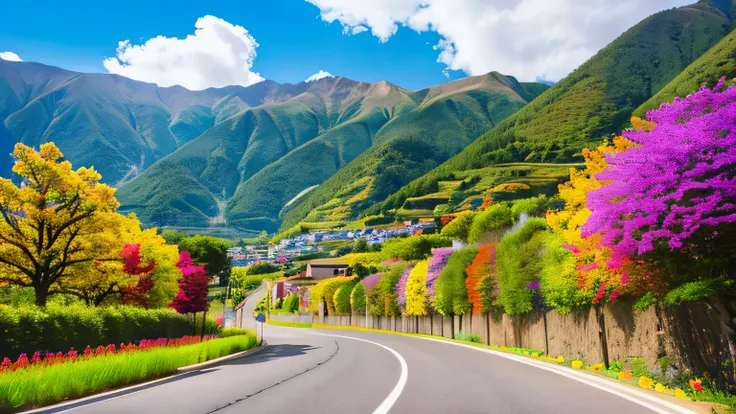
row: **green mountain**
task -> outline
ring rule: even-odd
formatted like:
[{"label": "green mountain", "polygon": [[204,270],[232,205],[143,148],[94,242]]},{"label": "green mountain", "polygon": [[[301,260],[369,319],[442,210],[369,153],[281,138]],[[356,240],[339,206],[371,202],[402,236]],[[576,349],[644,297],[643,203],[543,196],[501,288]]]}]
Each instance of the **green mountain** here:
[{"label": "green mountain", "polygon": [[[382,197],[407,182],[410,176],[395,177],[395,172],[412,165],[412,158],[422,164],[415,177],[456,153],[484,131],[525,104],[527,100],[546,87],[533,84],[522,84],[498,74],[489,74],[415,92],[407,91],[387,82],[361,83],[343,78],[328,78],[310,83],[304,92],[284,102],[271,103],[246,109],[215,126],[146,170],[119,190],[118,197],[124,209],[135,210],[144,222],[160,225],[191,226],[229,225],[242,228],[275,230],[279,224],[279,214],[300,201],[299,196],[318,186],[317,197],[308,196],[317,203],[328,192],[320,186],[337,172],[342,172],[324,187],[328,190],[341,183],[358,181],[371,172],[387,181]],[[360,159],[371,159],[371,166],[364,165]]]},{"label": "green mountain", "polygon": [[141,171],[217,124],[246,108],[274,101],[283,101],[302,92],[307,85],[280,85],[269,80],[246,88],[237,86],[199,91],[191,91],[179,86],[164,88],[115,75],[103,74],[84,74],[31,62],[12,62],[0,60],[0,169],[0,174],[8,176],[12,161],[8,155],[17,141],[36,147],[43,142],[55,142],[74,165],[95,166],[106,182],[117,185],[131,179]]},{"label": "green mountain", "polygon": [[390,120],[376,133],[373,146],[301,199],[282,209],[283,227],[290,227],[302,220],[310,222],[344,222],[352,219],[361,211],[382,200],[405,184],[427,172],[461,150],[479,136],[518,110],[548,87],[541,84],[522,84],[512,78],[493,72],[483,76],[472,77],[415,92],[410,95],[414,104],[411,110]]},{"label": "green mountain", "polygon": [[736,76],[736,30],[734,30],[693,63],[635,111],[635,115],[643,118],[648,110],[657,108],[664,103],[671,103],[675,97],[681,97],[686,96],[696,91],[704,85],[711,88],[717,84],[721,77],[725,77],[727,84],[731,84]]},{"label": "green mountain", "polygon": [[[689,65],[730,32],[732,1],[702,1],[693,5],[660,12],[645,19],[627,31],[572,73],[517,112],[483,135],[451,159],[397,191],[380,204],[362,213],[375,214],[379,212],[402,214],[409,207],[405,203],[448,192],[448,185],[458,193],[438,196],[433,203],[422,204],[425,210],[454,198],[453,202],[462,203],[473,197],[506,193],[508,188],[498,188],[499,184],[524,178],[527,182],[519,183],[522,193],[546,192],[545,188],[535,190],[534,185],[546,183],[555,173],[530,176],[526,169],[535,164],[550,165],[582,161],[581,149],[598,143],[627,126],[632,113],[675,78]],[[488,171],[502,165],[504,171]],[[499,179],[488,179],[489,175]]]}]

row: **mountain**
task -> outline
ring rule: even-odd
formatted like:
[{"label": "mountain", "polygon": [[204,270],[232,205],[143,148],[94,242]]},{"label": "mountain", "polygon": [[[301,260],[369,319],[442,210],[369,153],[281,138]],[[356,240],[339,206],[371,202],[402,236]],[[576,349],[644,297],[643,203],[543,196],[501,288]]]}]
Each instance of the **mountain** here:
[{"label": "mountain", "polygon": [[637,109],[634,114],[641,117],[645,116],[648,110],[657,108],[664,103],[671,103],[675,97],[683,97],[695,92],[704,85],[711,88],[717,84],[721,77],[726,77],[726,84],[731,84],[736,76],[736,30],[734,30],[689,66],[669,83]]},{"label": "mountain", "polygon": [[342,222],[351,220],[361,211],[382,200],[405,184],[427,172],[461,150],[476,138],[515,112],[546,89],[546,85],[534,83],[519,83],[513,78],[493,72],[486,75],[471,77],[415,92],[410,95],[415,104],[411,110],[388,121],[375,135],[374,145],[314,190],[282,211],[283,227],[290,227],[303,219],[309,222]]},{"label": "mountain", "polygon": [[[505,181],[487,178],[489,174],[509,180],[528,176],[528,168],[545,167],[582,161],[581,149],[598,143],[627,126],[632,113],[676,77],[689,65],[730,32],[733,3],[729,1],[706,1],[657,13],[641,21],[599,52],[580,67],[517,112],[500,123],[446,162],[392,194],[382,203],[364,211],[362,215],[393,212],[400,215],[407,202],[462,189],[458,203],[481,194],[495,195],[494,189]],[[424,203],[423,208],[431,210],[434,205],[448,201],[450,195],[436,196],[436,203]],[[557,176],[558,172],[550,171],[531,180],[541,182]],[[534,187],[524,182],[524,189],[534,191]]]},{"label": "mountain", "polygon": [[[144,222],[160,225],[191,226],[207,226],[225,224],[242,228],[275,230],[279,225],[279,213],[300,201],[299,197],[318,187],[312,200],[320,202],[334,185],[361,180],[366,173],[376,172],[362,166],[360,159],[381,159],[383,168],[378,176],[390,177],[391,167],[418,158],[423,166],[418,173],[426,171],[457,152],[491,126],[520,108],[531,98],[547,87],[535,84],[520,84],[514,80],[495,73],[482,77],[470,78],[415,92],[408,91],[387,82],[370,83],[358,82],[340,77],[325,78],[308,83],[303,92],[288,100],[246,109],[215,126],[160,161],[120,188],[118,195],[124,209],[135,210]],[[321,185],[346,165],[351,167],[322,190]],[[408,182],[409,175],[386,187],[389,192]],[[392,159],[384,158],[389,149],[403,148]]]},{"label": "mountain", "polygon": [[306,88],[306,84],[282,85],[268,80],[248,87],[235,86],[199,91],[191,91],[179,86],[165,88],[115,75],[79,73],[31,62],[0,61],[0,174],[8,176],[12,160],[7,155],[16,141],[37,147],[42,142],[55,142],[74,165],[95,166],[107,183],[118,185],[132,178],[141,171],[217,124],[246,108],[276,101],[283,101],[302,92]]}]

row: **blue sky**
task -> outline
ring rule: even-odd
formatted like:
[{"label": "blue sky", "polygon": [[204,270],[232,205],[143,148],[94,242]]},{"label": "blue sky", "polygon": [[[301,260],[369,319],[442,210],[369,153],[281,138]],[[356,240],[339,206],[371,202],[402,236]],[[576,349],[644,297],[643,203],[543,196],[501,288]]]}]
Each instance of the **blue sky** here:
[{"label": "blue sky", "polygon": [[[67,6],[65,1],[35,0],[6,1],[0,7],[3,23],[0,27],[0,51],[12,51],[26,61],[36,61],[82,72],[107,72],[102,64],[104,58],[114,56],[118,41],[129,39],[135,45],[158,35],[181,38],[193,33],[195,21],[202,16],[210,14],[246,28],[259,44],[252,71],[279,82],[299,82],[320,70],[362,81],[386,80],[409,89],[416,89],[448,81],[443,72],[445,65],[437,62],[437,52],[432,48],[440,39],[436,33],[420,33],[407,29],[400,30],[389,42],[383,43],[366,33],[349,36],[342,34],[342,26],[337,22],[329,24],[320,19],[320,10],[312,4],[297,0],[272,0],[260,2],[245,0],[180,1],[134,0],[116,4],[116,8],[106,7],[102,1],[75,0],[76,7]],[[463,71],[453,71],[451,78],[465,77]]]},{"label": "blue sky", "polygon": [[[561,79],[638,21],[658,11],[691,3],[696,0],[585,0],[445,0],[211,0],[207,1],[135,0],[113,3],[96,0],[9,0],[0,3],[0,52],[13,52],[26,61],[35,61],[84,72],[111,72],[164,86],[179,84],[195,89],[232,84],[248,85],[265,78],[281,82],[300,82],[320,70],[362,81],[386,80],[408,89],[418,89],[470,75],[479,75],[495,70],[528,82],[539,78],[555,81]],[[195,33],[195,24],[198,20],[204,27],[191,42],[178,40]],[[118,41],[130,40],[130,44],[117,53]],[[107,57],[117,61],[102,63]]]}]

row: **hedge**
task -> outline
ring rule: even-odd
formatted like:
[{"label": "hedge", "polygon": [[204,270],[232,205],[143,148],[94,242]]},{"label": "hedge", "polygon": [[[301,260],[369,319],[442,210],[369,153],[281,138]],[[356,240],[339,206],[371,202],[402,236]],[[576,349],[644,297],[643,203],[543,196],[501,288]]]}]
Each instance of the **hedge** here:
[{"label": "hedge", "polygon": [[340,276],[322,280],[313,287],[310,292],[308,309],[312,312],[317,312],[319,308],[319,303],[324,300],[327,306],[327,313],[333,316],[336,312],[334,300],[334,294],[343,285],[353,280],[353,277],[344,276]]},{"label": "hedge", "polygon": [[441,315],[462,315],[470,312],[471,306],[468,300],[468,292],[465,281],[466,279],[466,267],[472,263],[478,252],[476,248],[469,247],[457,251],[451,255],[446,265],[442,270],[435,284],[435,308]]},{"label": "hedge", "polygon": [[290,293],[284,298],[282,306],[282,310],[292,313],[299,311],[300,297],[292,293]]},{"label": "hedge", "polygon": [[394,291],[403,273],[410,265],[406,262],[399,262],[388,269],[383,275],[378,283],[368,290],[366,297],[368,304],[368,313],[375,316],[401,316],[401,309],[398,304]]},{"label": "hedge", "polygon": [[505,204],[497,204],[491,206],[486,210],[475,215],[475,217],[469,231],[468,238],[469,242],[474,243],[480,240],[481,236],[485,233],[493,231],[509,225],[513,222],[513,214],[511,208]]},{"label": "hedge", "polygon": [[334,305],[335,309],[335,314],[340,315],[349,315],[351,312],[351,294],[355,284],[354,280],[349,282],[344,284],[338,288],[335,292],[333,296]]},{"label": "hedge", "polygon": [[392,238],[383,243],[382,247],[381,256],[384,260],[394,258],[398,258],[404,260],[420,260],[430,256],[432,248],[448,247],[452,246],[452,238],[436,234],[429,235],[414,236],[406,238]]},{"label": "hedge", "polygon": [[429,262],[428,260],[424,260],[417,263],[415,267],[410,272],[406,287],[406,314],[420,316],[427,315],[429,299],[427,293],[426,284],[426,280]]},{"label": "hedge", "polygon": [[173,338],[192,334],[193,328],[190,320],[185,316],[168,309],[157,309],[149,310],[128,306],[90,308],[82,305],[63,306],[52,304],[44,309],[29,305],[18,307],[0,305],[0,357],[16,358],[22,353],[32,353],[36,351],[44,351],[55,352],[72,348],[83,350],[87,345],[94,346],[135,342],[141,339]]},{"label": "hedge", "polygon": [[366,289],[364,283],[356,283],[350,294],[350,303],[352,311],[357,314],[361,314],[361,315],[366,313]]}]

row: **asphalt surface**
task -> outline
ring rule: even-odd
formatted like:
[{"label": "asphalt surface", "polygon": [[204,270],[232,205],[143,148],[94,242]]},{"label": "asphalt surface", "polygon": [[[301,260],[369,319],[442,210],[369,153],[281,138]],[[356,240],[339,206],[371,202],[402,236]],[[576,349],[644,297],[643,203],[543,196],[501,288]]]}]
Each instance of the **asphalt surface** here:
[{"label": "asphalt surface", "polygon": [[143,387],[90,400],[53,407],[45,412],[102,413],[363,413],[603,413],[628,414],[677,411],[643,399],[656,411],[630,400],[560,374],[496,355],[444,342],[382,333],[288,328],[266,326],[264,334],[269,345],[255,355],[224,363],[213,368],[182,375]]}]

